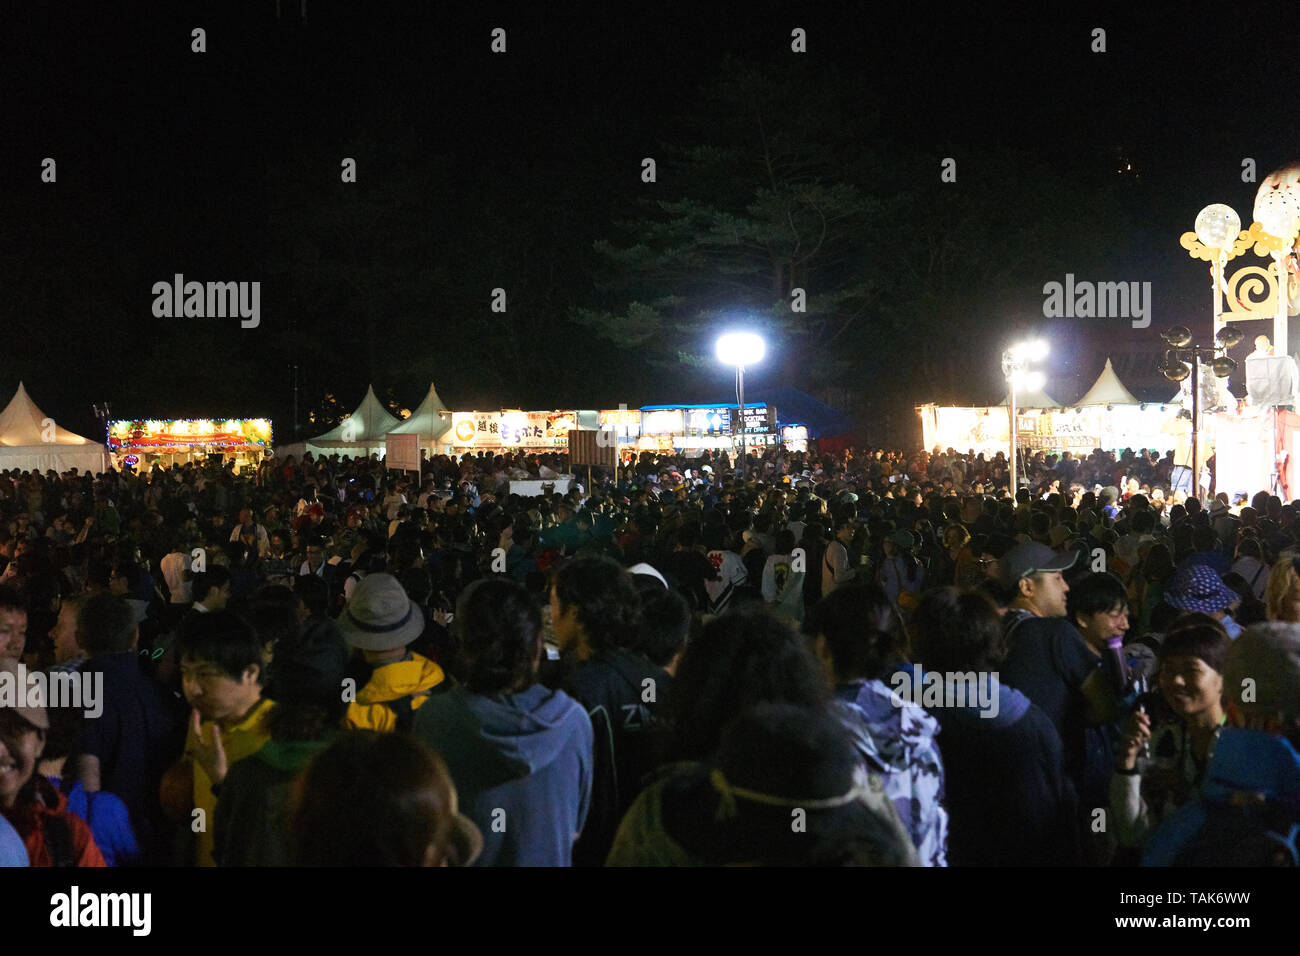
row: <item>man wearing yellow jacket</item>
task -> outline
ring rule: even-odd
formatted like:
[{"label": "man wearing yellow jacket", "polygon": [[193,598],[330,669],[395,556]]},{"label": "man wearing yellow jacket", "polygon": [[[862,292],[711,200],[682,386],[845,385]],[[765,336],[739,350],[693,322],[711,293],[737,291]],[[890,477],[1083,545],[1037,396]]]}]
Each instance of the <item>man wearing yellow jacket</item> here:
[{"label": "man wearing yellow jacket", "polygon": [[438,664],[407,649],[423,633],[425,621],[422,609],[407,596],[399,581],[387,573],[371,573],[359,583],[337,622],[348,644],[362,651],[366,661],[373,669],[371,677],[349,705],[344,721],[344,727],[386,732],[409,729],[415,712],[429,699],[429,695],[447,689],[444,672]]}]

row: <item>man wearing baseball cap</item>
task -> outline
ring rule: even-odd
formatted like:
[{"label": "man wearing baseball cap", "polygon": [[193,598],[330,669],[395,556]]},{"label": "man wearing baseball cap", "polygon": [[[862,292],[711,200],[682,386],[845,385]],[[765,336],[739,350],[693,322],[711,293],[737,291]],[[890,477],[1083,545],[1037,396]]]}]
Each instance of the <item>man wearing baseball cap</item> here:
[{"label": "man wearing baseball cap", "polygon": [[424,612],[407,595],[399,581],[388,573],[370,573],[357,585],[337,623],[348,645],[361,650],[367,663],[374,668],[369,680],[350,704],[344,722],[346,728],[390,731],[410,729],[414,714],[444,682],[445,674],[437,663],[409,650],[409,645],[422,635],[425,627]]},{"label": "man wearing baseball cap", "polygon": [[[1005,619],[1007,650],[999,675],[1006,684],[1022,692],[1051,719],[1061,737],[1065,756],[1065,768],[1078,793],[1083,835],[1092,834],[1087,818],[1092,808],[1108,806],[1112,750],[1102,726],[1116,718],[1117,697],[1103,669],[1100,652],[1090,646],[1067,618],[1066,596],[1070,590],[1062,574],[1074,564],[1079,553],[1057,554],[1045,545],[1030,541],[1012,548],[1002,559],[1000,581],[1010,601]],[[1088,840],[1090,848],[1100,841]]]},{"label": "man wearing baseball cap", "polygon": [[1208,767],[1200,798],[1185,804],[1150,837],[1143,860],[1143,866],[1300,866],[1300,623],[1270,622],[1247,627],[1229,650],[1224,672],[1224,698],[1228,726],[1221,731]]}]

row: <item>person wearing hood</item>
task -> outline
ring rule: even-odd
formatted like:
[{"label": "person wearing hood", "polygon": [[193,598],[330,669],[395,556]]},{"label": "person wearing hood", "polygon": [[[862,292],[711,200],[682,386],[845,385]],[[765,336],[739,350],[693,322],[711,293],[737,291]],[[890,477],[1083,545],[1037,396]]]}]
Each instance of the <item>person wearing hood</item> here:
[{"label": "person wearing hood", "polygon": [[915,850],[891,813],[882,813],[879,790],[837,718],[824,707],[764,701],[747,708],[724,728],[716,754],[706,761],[682,764],[642,792],[623,819],[607,862],[607,866],[853,866],[898,867],[918,865]]},{"label": "person wearing hood", "polygon": [[1075,822],[1077,797],[1065,770],[1062,743],[1050,718],[1023,694],[1001,682],[996,670],[1003,656],[1003,633],[996,608],[984,594],[945,588],[926,593],[911,621],[912,651],[926,671],[954,677],[972,675],[987,687],[987,697],[996,707],[946,706],[933,708],[940,727],[939,746],[946,778],[946,805],[949,816],[948,864],[954,866],[1074,866],[1080,863],[1080,843]]},{"label": "person wearing hood", "polygon": [[350,703],[344,721],[345,728],[389,731],[409,729],[414,713],[427,704],[431,694],[446,690],[444,671],[438,664],[409,650],[409,645],[421,636],[425,628],[424,614],[416,603],[409,598],[397,579],[386,573],[371,573],[358,584],[338,621],[338,627],[349,646],[360,650],[373,670],[368,680]]},{"label": "person wearing hood", "polygon": [[879,585],[863,584],[839,588],[813,609],[805,627],[835,689],[835,710],[868,767],[883,780],[885,794],[894,804],[924,866],[946,866],[948,817],[943,805],[945,772],[936,739],[939,723],[917,704],[900,699],[885,682],[905,649],[902,626],[895,608]]},{"label": "person wearing hood", "polygon": [[476,866],[570,866],[574,842],[583,830],[590,806],[593,772],[593,727],[584,707],[563,691],[549,689],[535,680],[542,651],[541,611],[521,584],[503,578],[488,578],[468,586],[458,603],[454,622],[461,638],[465,683],[433,698],[415,714],[413,732],[441,754],[449,769],[466,816],[482,830],[484,845]]}]

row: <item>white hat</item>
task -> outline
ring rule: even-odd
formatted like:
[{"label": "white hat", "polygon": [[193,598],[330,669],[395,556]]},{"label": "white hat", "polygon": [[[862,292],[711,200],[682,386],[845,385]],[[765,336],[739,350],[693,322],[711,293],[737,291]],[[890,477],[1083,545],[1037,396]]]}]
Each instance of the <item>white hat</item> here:
[{"label": "white hat", "polygon": [[666,580],[660,572],[648,563],[642,562],[629,567],[629,572],[634,575],[643,575],[655,578],[667,589],[669,586]]}]

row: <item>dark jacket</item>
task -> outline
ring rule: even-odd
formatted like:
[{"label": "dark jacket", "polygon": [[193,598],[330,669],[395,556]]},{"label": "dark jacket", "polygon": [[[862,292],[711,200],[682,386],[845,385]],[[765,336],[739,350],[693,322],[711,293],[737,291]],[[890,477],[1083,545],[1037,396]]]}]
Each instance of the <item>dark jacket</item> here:
[{"label": "dark jacket", "polygon": [[231,766],[221,786],[214,816],[214,858],[219,866],[291,866],[292,860],[288,839],[288,801],[294,781],[314,756],[328,746],[332,738],[315,741],[269,741],[253,755],[237,761]]},{"label": "dark jacket", "polygon": [[641,654],[622,649],[609,649],[601,651],[569,675],[564,689],[587,709],[594,733],[594,775],[591,808],[582,836],[574,848],[574,865],[603,866],[619,823],[655,764],[651,731],[664,704],[671,677]]},{"label": "dark jacket", "polygon": [[940,727],[938,741],[946,777],[946,798],[949,821],[948,863],[952,866],[1073,866],[1079,864],[1079,847],[1075,825],[1076,799],[1074,790],[1065,774],[1061,741],[1050,719],[1020,692],[1000,684],[998,715],[989,718],[972,708],[934,708]]}]

